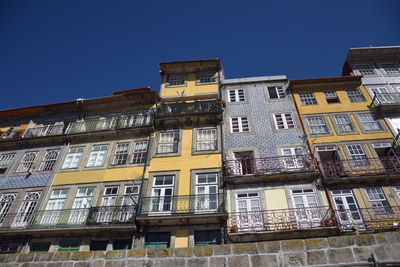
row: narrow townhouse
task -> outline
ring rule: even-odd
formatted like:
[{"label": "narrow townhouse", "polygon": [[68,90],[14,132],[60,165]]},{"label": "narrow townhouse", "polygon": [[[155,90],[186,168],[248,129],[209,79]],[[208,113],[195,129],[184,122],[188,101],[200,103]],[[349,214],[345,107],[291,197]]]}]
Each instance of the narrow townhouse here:
[{"label": "narrow townhouse", "polygon": [[230,242],[244,242],[288,238],[300,238],[306,236],[322,236],[336,231],[332,218],[332,214],[324,191],[318,182],[318,173],[315,167],[313,159],[310,155],[303,130],[288,88],[289,82],[285,75],[247,78],[227,79],[222,81],[222,98],[226,104],[224,111],[223,140],[224,177],[227,193],[227,208],[229,213],[228,226],[228,237]]},{"label": "narrow townhouse", "polygon": [[370,106],[372,99],[367,90],[362,84],[362,76],[345,76],[341,77],[314,78],[295,80],[291,80],[291,90],[306,133],[309,146],[317,161],[322,178],[322,182],[329,192],[329,198],[335,210],[341,230],[346,231],[377,230],[396,227],[399,222],[399,197],[397,184],[399,180],[400,168],[400,161],[392,151],[392,144],[393,136],[383,117]]},{"label": "narrow townhouse", "polygon": [[221,169],[221,153],[222,149],[221,138],[222,107],[219,94],[219,83],[222,73],[222,68],[219,60],[197,60],[195,61],[169,62],[160,64],[162,82],[160,94],[162,101],[158,104],[155,120],[155,132],[152,137],[153,146],[148,150],[151,163],[146,170],[146,182],[143,188],[137,222],[140,239],[137,243],[139,247],[149,248],[188,247],[204,245],[219,244],[223,242],[223,234],[226,218],[224,195],[220,173]]}]

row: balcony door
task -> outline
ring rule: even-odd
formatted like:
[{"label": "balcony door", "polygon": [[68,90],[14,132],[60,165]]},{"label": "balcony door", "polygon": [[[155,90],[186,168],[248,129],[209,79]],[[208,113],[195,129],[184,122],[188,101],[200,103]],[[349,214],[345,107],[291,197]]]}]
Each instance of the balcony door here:
[{"label": "balcony door", "polygon": [[339,222],[343,230],[352,230],[352,226],[356,226],[360,228],[364,228],[364,226],[360,211],[356,202],[355,198],[351,189],[343,189],[341,190],[331,190],[331,194],[335,204],[336,212],[338,219],[339,217]]},{"label": "balcony door", "polygon": [[321,225],[322,214],[320,209],[318,206],[317,198],[314,189],[299,189],[291,191],[293,204],[295,208],[295,212],[297,223],[298,228],[308,228],[317,227]]},{"label": "balcony door", "polygon": [[107,187],[104,189],[104,193],[102,199],[101,205],[97,218],[97,222],[102,223],[108,223],[112,221],[117,200],[118,190],[118,186],[110,186],[112,187]]},{"label": "balcony door", "polygon": [[33,213],[36,207],[41,194],[41,192],[27,192],[17,214],[15,217],[14,221],[12,224],[12,228],[20,228],[24,227],[28,224],[29,220]]},{"label": "balcony door", "polygon": [[85,188],[78,188],[78,190],[72,206],[72,209],[69,218],[68,223],[71,224],[82,224],[86,222],[91,206],[92,203],[95,190],[95,187],[89,187]]},{"label": "balcony door", "polygon": [[150,212],[154,214],[165,213],[171,213],[173,204],[172,201],[173,192],[174,178],[176,178],[172,175],[166,175],[164,176],[155,176],[154,179],[152,191],[151,208]]},{"label": "balcony door", "polygon": [[345,175],[345,171],[341,160],[338,154],[335,146],[325,146],[323,147],[317,147],[318,154],[320,161],[320,167],[325,177],[339,176],[343,176]]},{"label": "balcony door", "polygon": [[237,223],[238,231],[242,231],[246,232],[249,231],[264,230],[265,228],[264,219],[262,211],[260,198],[258,193],[238,193],[236,201],[238,211],[232,220],[234,225],[235,221]]},{"label": "balcony door", "polygon": [[386,173],[398,173],[400,170],[400,159],[395,153],[392,148],[392,147],[391,143],[376,143],[372,145],[374,148],[382,166],[384,168]]},{"label": "balcony door", "polygon": [[254,156],[254,155],[253,151],[245,151],[241,152],[234,152],[234,164],[231,171],[232,171],[234,175],[241,175],[252,174],[253,172],[253,168],[252,164]]},{"label": "balcony door", "polygon": [[205,212],[209,212],[216,211],[218,207],[218,173],[206,173],[202,174],[196,174],[196,199],[195,203],[196,207],[196,212],[200,213]]},{"label": "balcony door", "polygon": [[282,150],[282,154],[284,157],[284,165],[286,170],[292,170],[304,168],[303,151],[304,150],[300,147],[297,147],[293,148],[283,148]]},{"label": "balcony door", "polygon": [[0,228],[5,220],[6,222],[7,220],[7,214],[8,214],[14,200],[15,200],[16,196],[17,195],[12,193],[10,194],[3,194],[0,199]]},{"label": "balcony door", "polygon": [[62,210],[64,207],[65,201],[68,193],[68,189],[57,189],[52,191],[50,198],[43,213],[42,217],[40,220],[40,224],[43,225],[55,225],[62,222],[63,217]]}]

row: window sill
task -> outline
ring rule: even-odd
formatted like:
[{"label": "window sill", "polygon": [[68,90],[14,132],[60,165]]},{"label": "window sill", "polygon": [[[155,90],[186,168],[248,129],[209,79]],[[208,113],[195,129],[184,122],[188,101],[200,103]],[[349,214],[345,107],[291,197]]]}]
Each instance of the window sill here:
[{"label": "window sill", "polygon": [[221,154],[221,150],[217,149],[219,150],[212,150],[196,151],[192,150],[192,155],[197,155],[212,154]]},{"label": "window sill", "polygon": [[157,153],[153,156],[156,158],[161,157],[172,157],[181,156],[181,154],[179,153]]}]

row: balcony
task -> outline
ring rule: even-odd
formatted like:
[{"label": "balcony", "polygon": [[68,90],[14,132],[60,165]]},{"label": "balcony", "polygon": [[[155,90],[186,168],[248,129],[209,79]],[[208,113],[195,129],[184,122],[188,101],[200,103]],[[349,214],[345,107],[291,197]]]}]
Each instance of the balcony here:
[{"label": "balcony", "polygon": [[400,112],[400,93],[376,93],[372,101],[372,106],[376,107],[382,112]]},{"label": "balcony", "polygon": [[309,178],[316,178],[318,175],[314,166],[314,162],[310,155],[300,155],[296,156],[283,156],[277,157],[255,158],[243,158],[235,160],[229,160],[224,163],[224,169],[225,181],[229,183],[253,183],[269,181],[275,181],[280,180],[284,181]]},{"label": "balcony", "polygon": [[51,229],[58,230],[74,228],[96,229],[105,227],[120,228],[127,227],[131,229],[135,229],[135,223],[134,221],[136,209],[134,206],[109,206],[107,207],[96,207],[80,209],[47,210],[42,210],[31,212],[12,214],[0,215],[0,230],[25,230],[30,232],[40,230]]},{"label": "balcony", "polygon": [[329,207],[312,207],[308,208],[299,208],[262,211],[236,212],[229,214],[228,225],[228,233],[232,242],[245,242],[291,238],[298,238],[322,236],[337,234],[338,230],[337,226],[337,222],[333,212]]},{"label": "balcony", "polygon": [[345,232],[354,231],[373,231],[398,230],[400,229],[400,207],[396,206],[388,206],[384,207],[361,208],[347,209],[340,209],[335,211],[335,214],[338,219],[338,223],[341,231]]},{"label": "balcony", "polygon": [[141,198],[139,205],[139,210],[137,220],[139,224],[148,226],[155,225],[169,225],[190,224],[213,223],[223,223],[226,219],[226,212],[225,207],[224,194],[205,194],[203,195],[171,196],[155,197],[149,197]]},{"label": "balcony", "polygon": [[400,158],[397,156],[384,156],[386,157],[374,158],[365,158],[341,160],[318,161],[318,165],[324,182],[329,184],[340,183],[369,181],[380,180],[395,179],[400,172]]}]

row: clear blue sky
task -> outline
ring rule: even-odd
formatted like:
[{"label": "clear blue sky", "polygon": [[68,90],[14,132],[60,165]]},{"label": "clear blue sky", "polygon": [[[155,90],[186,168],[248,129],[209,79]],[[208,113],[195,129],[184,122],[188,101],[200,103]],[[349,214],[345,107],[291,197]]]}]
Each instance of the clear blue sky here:
[{"label": "clear blue sky", "polygon": [[325,1],[321,0],[269,1],[203,1],[66,0],[2,0],[0,4],[0,82],[1,94],[0,109],[6,109],[72,100],[81,97],[93,97],[110,95],[112,91],[149,86],[158,91],[160,84],[159,63],[167,61],[221,58],[227,78],[285,74],[290,78],[302,78],[340,75],[343,62],[350,47],[400,45],[400,0],[343,0]]}]

